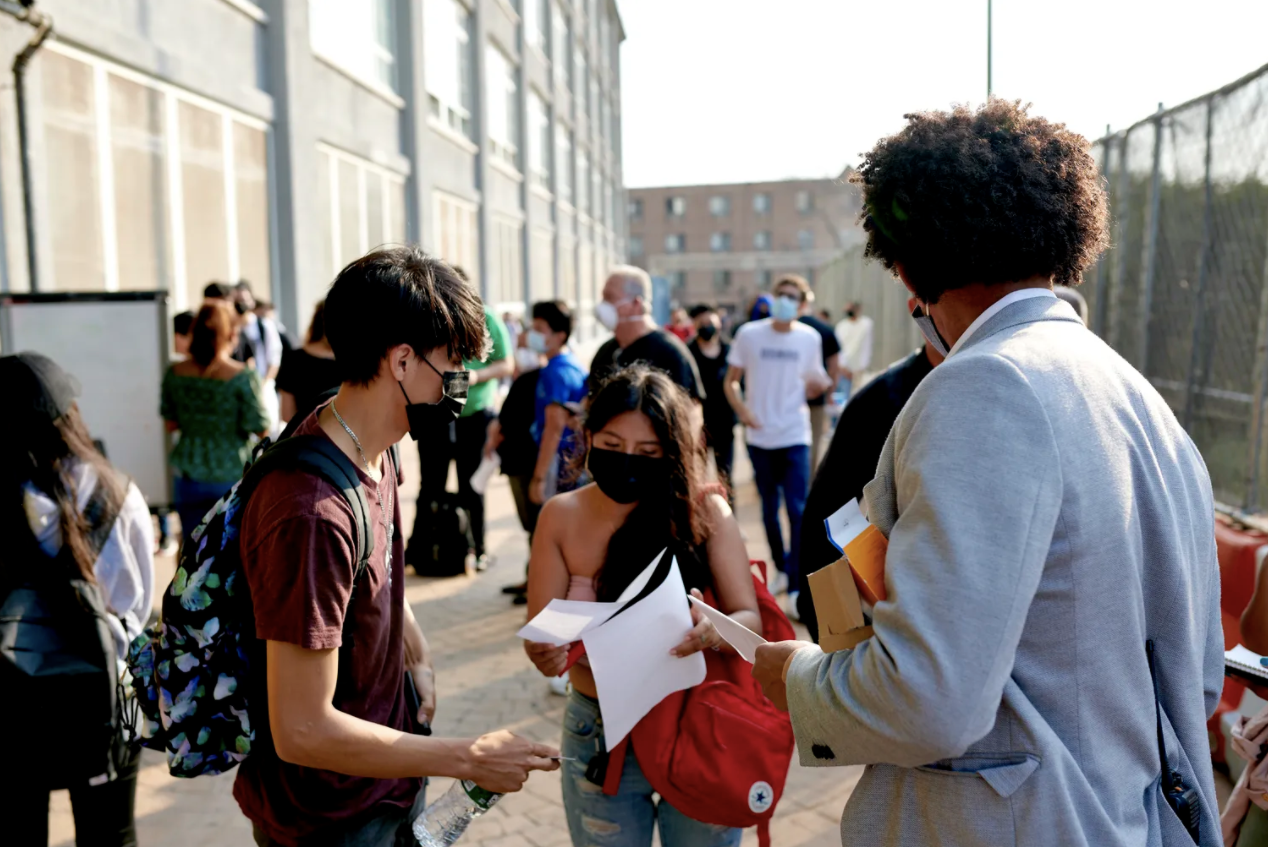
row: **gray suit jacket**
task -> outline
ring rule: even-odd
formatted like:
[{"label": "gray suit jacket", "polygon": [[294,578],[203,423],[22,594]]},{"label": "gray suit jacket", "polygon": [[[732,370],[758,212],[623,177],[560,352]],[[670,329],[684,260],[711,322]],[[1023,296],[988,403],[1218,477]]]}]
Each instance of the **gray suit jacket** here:
[{"label": "gray suit jacket", "polygon": [[1212,492],[1204,461],[1165,403],[1144,378],[1084,326],[1064,302],[1041,297],[1013,303],[993,317],[919,386],[894,426],[866,495],[871,521],[889,537],[885,600],[874,607],[875,635],[852,650],[826,655],[816,648],[796,653],[787,675],[788,700],[803,765],[868,765],[842,816],[842,840],[845,845],[988,845],[1134,847],[1193,843],[1161,795],[1154,703],[1145,649],[1146,638],[1155,642],[1166,743],[1171,766],[1202,794],[1202,846],[1221,843],[1205,721],[1218,703],[1223,666]]}]

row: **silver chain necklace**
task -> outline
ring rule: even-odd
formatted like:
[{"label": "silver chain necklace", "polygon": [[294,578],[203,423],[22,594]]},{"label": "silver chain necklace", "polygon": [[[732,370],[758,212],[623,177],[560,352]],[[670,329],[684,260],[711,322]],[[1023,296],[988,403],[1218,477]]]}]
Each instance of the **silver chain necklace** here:
[{"label": "silver chain necklace", "polygon": [[[376,487],[376,497],[384,522],[387,540],[385,556],[385,569],[387,573],[389,591],[391,587],[391,566],[392,548],[394,537],[394,522],[387,512],[393,508],[390,496],[388,508],[384,509],[382,495],[383,479]],[[370,466],[358,436],[340,415],[332,400],[330,408],[336,420],[350,437],[357,450],[366,473],[371,474]]]}]

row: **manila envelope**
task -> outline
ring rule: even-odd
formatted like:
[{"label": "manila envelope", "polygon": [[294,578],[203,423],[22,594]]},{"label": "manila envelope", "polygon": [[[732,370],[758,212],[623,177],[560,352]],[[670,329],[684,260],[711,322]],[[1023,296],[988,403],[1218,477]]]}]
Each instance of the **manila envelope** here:
[{"label": "manila envelope", "polygon": [[886,537],[874,526],[869,524],[865,530],[844,546],[844,553],[854,574],[860,593],[872,605],[886,598],[884,575],[888,541]]},{"label": "manila envelope", "polygon": [[872,635],[872,627],[866,626],[857,589],[850,565],[844,558],[808,576],[808,580],[819,625],[819,641],[821,649],[826,652],[835,652],[851,648]]}]

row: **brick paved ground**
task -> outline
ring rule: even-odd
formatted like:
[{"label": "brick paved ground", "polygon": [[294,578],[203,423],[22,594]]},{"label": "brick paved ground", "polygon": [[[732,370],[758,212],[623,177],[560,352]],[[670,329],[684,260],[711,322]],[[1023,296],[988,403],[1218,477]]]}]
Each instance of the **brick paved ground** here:
[{"label": "brick paved ground", "polygon": [[[514,633],[524,621],[522,608],[513,608],[498,589],[522,578],[527,549],[504,478],[496,478],[488,496],[487,547],[498,559],[494,567],[480,577],[445,580],[410,579],[406,594],[436,653],[440,702],[436,724],[438,734],[469,737],[495,728],[507,728],[536,740],[559,744],[564,698],[549,695],[545,680],[530,666]],[[138,792],[137,809],[140,847],[238,847],[252,844],[250,828],[231,797],[233,774],[180,781],[168,776],[162,755],[146,751]],[[859,775],[859,768],[805,770],[794,762],[786,792],[771,829],[776,847],[835,847],[839,845],[838,822],[841,809]],[[534,775],[524,792],[505,798],[491,813],[475,823],[462,843],[468,847],[565,847],[569,842],[563,814],[558,773]],[[741,521],[753,558],[767,558],[768,550],[747,468],[737,468]],[[50,846],[71,847],[75,841],[67,792],[56,792],[50,804]],[[171,576],[171,562],[160,562],[156,582],[164,587]],[[746,833],[744,847],[757,845],[753,831]],[[432,791],[444,791],[448,781],[437,781]],[[408,527],[412,520],[412,501],[405,520]],[[406,469],[418,467],[407,455]]]}]

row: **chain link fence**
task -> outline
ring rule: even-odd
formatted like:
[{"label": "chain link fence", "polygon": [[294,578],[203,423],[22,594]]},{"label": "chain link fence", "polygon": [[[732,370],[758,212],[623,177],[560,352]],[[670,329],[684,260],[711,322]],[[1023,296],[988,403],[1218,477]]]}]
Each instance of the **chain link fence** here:
[{"label": "chain link fence", "polygon": [[[1096,141],[1093,150],[1106,181],[1112,217],[1112,247],[1085,276],[1081,291],[1089,302],[1091,328],[1145,375],[1162,394],[1202,452],[1210,470],[1217,500],[1252,513],[1268,508],[1268,452],[1265,448],[1265,401],[1268,396],[1268,70],[1268,65],[1234,83]],[[858,300],[875,321],[874,369],[878,371],[917,347],[921,339],[907,313],[905,289],[877,263],[864,261],[862,246],[846,252],[819,270],[816,287],[821,303],[837,314],[845,303]]]}]

